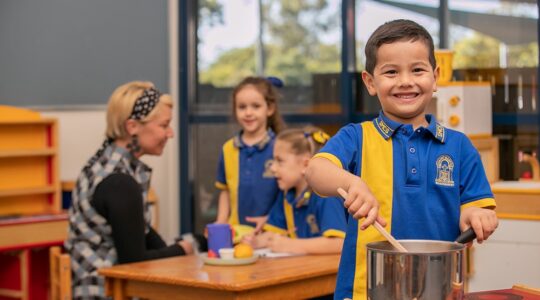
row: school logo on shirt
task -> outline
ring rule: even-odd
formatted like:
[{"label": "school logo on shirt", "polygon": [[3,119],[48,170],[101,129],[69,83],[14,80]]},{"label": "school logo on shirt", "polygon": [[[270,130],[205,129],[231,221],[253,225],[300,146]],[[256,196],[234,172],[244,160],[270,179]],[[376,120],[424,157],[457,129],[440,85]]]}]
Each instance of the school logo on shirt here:
[{"label": "school logo on shirt", "polygon": [[454,187],[453,174],[454,164],[450,156],[446,155],[442,155],[438,157],[436,162],[437,170],[437,176],[434,182],[438,185]]},{"label": "school logo on shirt", "polygon": [[263,178],[273,178],[275,177],[272,171],[271,170],[272,161],[271,159],[266,161],[264,166],[265,166],[263,174]]},{"label": "school logo on shirt", "polygon": [[310,229],[310,233],[312,234],[316,234],[320,232],[319,225],[318,227],[317,221],[315,215],[311,214],[310,214],[306,216],[306,221],[308,224]]}]

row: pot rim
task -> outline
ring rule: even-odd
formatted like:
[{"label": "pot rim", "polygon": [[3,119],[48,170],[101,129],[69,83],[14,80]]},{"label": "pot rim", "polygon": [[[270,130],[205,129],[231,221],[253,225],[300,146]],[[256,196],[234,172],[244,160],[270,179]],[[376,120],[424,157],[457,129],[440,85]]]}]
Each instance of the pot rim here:
[{"label": "pot rim", "polygon": [[[381,241],[371,242],[366,245],[367,250],[375,251],[377,252],[394,254],[407,255],[426,255],[441,254],[445,254],[453,252],[459,252],[463,251],[466,247],[466,245],[460,243],[447,241],[437,240],[408,239],[398,240],[409,252],[401,252],[393,247],[387,240]],[[417,251],[407,248],[407,244],[425,244],[429,246],[429,244],[445,246],[449,248],[447,249],[436,250],[430,251]]]}]

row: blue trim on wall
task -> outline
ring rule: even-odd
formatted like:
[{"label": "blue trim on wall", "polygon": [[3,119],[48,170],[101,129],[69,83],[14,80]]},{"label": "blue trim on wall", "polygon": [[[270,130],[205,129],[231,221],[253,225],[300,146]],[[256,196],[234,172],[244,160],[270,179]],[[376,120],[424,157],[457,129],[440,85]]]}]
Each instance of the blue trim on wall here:
[{"label": "blue trim on wall", "polygon": [[193,229],[193,200],[191,196],[191,187],[189,179],[189,117],[189,52],[188,48],[193,46],[189,42],[189,21],[191,18],[189,1],[179,1],[178,9],[179,23],[179,54],[179,80],[178,84],[179,88],[179,140],[179,185],[180,189],[179,194],[180,198],[179,207],[179,212],[180,220],[179,224],[181,233],[191,232]]},{"label": "blue trim on wall", "polygon": [[[304,123],[327,124],[344,123],[348,120],[345,117],[339,114],[283,114],[282,116],[286,123]],[[212,124],[233,122],[229,115],[203,114],[199,114],[195,115],[189,115],[189,122],[195,124]]]},{"label": "blue trim on wall", "polygon": [[[341,84],[340,99],[342,111],[342,115],[344,116],[344,121],[350,120],[353,115],[353,96],[352,75],[353,77],[356,66],[355,54],[354,51],[355,47],[351,47],[355,44],[354,27],[354,15],[355,13],[354,8],[355,0],[343,0],[341,8],[342,25],[341,70],[340,78]],[[351,49],[353,49],[353,53],[349,53]]]},{"label": "blue trim on wall", "polygon": [[532,113],[527,114],[507,113],[493,113],[493,124],[496,125],[535,125],[539,120],[540,115]]},{"label": "blue trim on wall", "polygon": [[[347,114],[339,115],[341,114],[284,114],[283,117],[287,123],[309,123],[307,122],[318,124],[334,124],[339,123],[344,124],[350,122],[360,122],[373,119],[379,114],[377,113],[363,114],[353,111],[351,117]],[[525,114],[509,113],[493,113],[493,125],[534,125],[539,122],[540,116],[534,113]],[[230,116],[226,115],[218,115],[214,114],[210,115],[198,114],[198,115],[189,115],[189,123],[198,124],[211,124],[232,122]]]}]

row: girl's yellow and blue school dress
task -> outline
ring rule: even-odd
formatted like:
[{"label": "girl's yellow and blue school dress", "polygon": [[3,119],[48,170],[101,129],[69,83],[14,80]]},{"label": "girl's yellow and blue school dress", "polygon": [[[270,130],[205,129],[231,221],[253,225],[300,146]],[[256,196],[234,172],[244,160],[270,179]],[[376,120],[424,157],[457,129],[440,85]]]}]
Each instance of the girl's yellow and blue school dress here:
[{"label": "girl's yellow and blue school dress", "polygon": [[241,131],[234,137],[228,140],[223,146],[219,161],[217,175],[217,179],[215,184],[218,189],[228,190],[230,198],[230,209],[229,224],[234,225],[240,224],[255,225],[244,220],[248,216],[264,216],[268,214],[275,200],[279,190],[274,176],[270,169],[273,156],[273,148],[275,140],[275,135],[271,129],[269,129],[264,139],[256,144],[251,146],[247,145],[241,140]]},{"label": "girl's yellow and blue school dress", "polygon": [[[495,207],[495,202],[478,153],[469,140],[463,133],[448,129],[438,124],[433,116],[426,114],[426,119],[429,124],[427,128],[421,127],[414,130],[410,124],[401,124],[388,119],[382,111],[376,119],[358,124],[350,124],[342,128],[321,150],[316,156],[327,158],[339,167],[359,176],[365,181],[380,204],[379,214],[388,221],[387,228],[396,239],[427,239],[453,241],[460,233],[459,223],[461,210],[468,207]],[[356,299],[366,299],[366,243],[384,239],[372,226],[361,232],[358,220],[350,217],[340,264],[335,295],[337,299],[349,298]]]},{"label": "girl's yellow and blue school dress", "polygon": [[284,194],[284,192],[280,192],[278,199],[270,212],[268,220],[263,228],[264,230],[286,235],[292,238],[335,237],[344,238],[347,225],[346,212],[344,209],[342,200],[334,197],[324,198],[307,190],[301,193],[299,197],[295,198],[296,191],[293,189]]}]

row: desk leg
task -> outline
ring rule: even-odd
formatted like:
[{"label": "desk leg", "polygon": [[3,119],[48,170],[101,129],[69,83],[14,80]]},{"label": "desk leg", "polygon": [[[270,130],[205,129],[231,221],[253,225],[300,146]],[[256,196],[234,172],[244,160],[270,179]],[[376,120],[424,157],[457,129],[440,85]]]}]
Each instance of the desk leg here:
[{"label": "desk leg", "polygon": [[128,300],[127,296],[125,292],[125,281],[121,279],[110,278],[106,278],[105,285],[105,293],[107,296],[111,296],[116,300]]}]

